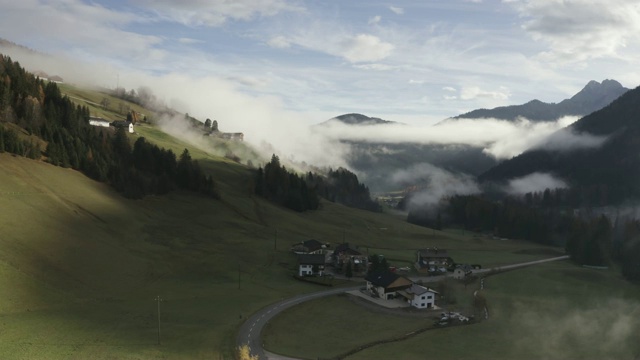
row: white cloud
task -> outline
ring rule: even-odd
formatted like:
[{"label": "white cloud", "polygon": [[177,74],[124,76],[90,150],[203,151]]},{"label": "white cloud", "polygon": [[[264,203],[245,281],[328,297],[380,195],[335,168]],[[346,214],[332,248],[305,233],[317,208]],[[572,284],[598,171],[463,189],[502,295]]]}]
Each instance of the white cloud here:
[{"label": "white cloud", "polygon": [[637,35],[640,30],[640,4],[634,0],[612,0],[605,3],[597,0],[568,0],[564,1],[538,0],[530,0],[518,2],[511,2],[525,21],[522,27],[532,35],[534,39],[548,44],[550,50],[540,53],[543,59],[565,62],[577,62],[609,56],[617,57],[620,51],[631,44],[639,45],[640,41]]},{"label": "white cloud", "polygon": [[97,4],[88,4],[78,0],[53,1],[47,0],[22,0],[20,1],[2,1],[2,10],[0,14],[0,22],[4,37],[16,42],[24,40],[30,40],[44,51],[57,52],[63,47],[71,46],[76,51],[75,55],[84,58],[111,57],[115,54],[127,54],[127,62],[143,61],[152,62],[163,60],[167,53],[163,50],[156,47],[164,41],[160,36],[144,35],[129,31],[121,30],[120,28],[144,20],[132,14],[109,9]]},{"label": "white cloud", "polygon": [[247,21],[259,16],[273,16],[281,12],[290,11],[300,11],[304,10],[300,6],[292,4],[285,0],[221,0],[217,1],[185,0],[178,1],[168,0],[136,0],[135,2],[149,11],[156,14],[157,18],[163,21],[176,22],[188,26],[201,26],[214,27],[223,25],[229,20],[240,20]]},{"label": "white cloud", "polygon": [[404,14],[404,9],[400,7],[390,6],[389,9],[394,13],[398,15],[400,15]]},{"label": "white cloud", "polygon": [[381,16],[377,15],[369,19],[368,22],[369,25],[378,24],[381,20]]},{"label": "white cloud", "polygon": [[515,195],[520,195],[532,192],[541,192],[547,189],[565,188],[569,187],[566,182],[548,173],[540,173],[537,172],[518,178],[510,180],[505,190],[507,193]]},{"label": "white cloud", "polygon": [[533,146],[533,148],[543,149],[547,150],[564,151],[587,148],[593,148],[601,146],[608,138],[605,136],[595,136],[587,133],[579,134],[572,131],[571,128],[563,128],[545,138],[538,144]]},{"label": "white cloud", "polygon": [[336,122],[317,129],[319,133],[331,139],[359,141],[381,143],[397,143],[406,142],[422,144],[465,144],[478,147],[482,147],[487,154],[499,159],[511,158],[531,148],[542,148],[560,151],[567,151],[578,148],[595,147],[600,146],[605,139],[585,134],[572,134],[568,131],[558,131],[576,121],[579,117],[565,117],[554,122],[532,122],[524,119],[514,122],[496,119],[451,119],[434,126],[419,126],[390,124],[375,126],[354,126]]},{"label": "white cloud", "polygon": [[444,87],[442,89],[449,92],[457,92],[457,90],[455,88],[448,86]]},{"label": "white cloud", "polygon": [[488,98],[496,100],[506,100],[510,98],[510,93],[508,89],[504,87],[500,87],[498,91],[490,91],[484,90],[476,86],[472,86],[468,87],[463,87],[459,97],[463,100],[470,100],[478,98]]},{"label": "white cloud", "polygon": [[291,46],[290,42],[286,37],[282,36],[277,36],[272,38],[268,41],[268,45],[274,48],[278,48],[282,49],[284,48],[288,48]]},{"label": "white cloud", "polygon": [[395,67],[386,64],[378,63],[371,63],[367,64],[358,64],[352,65],[356,68],[366,70],[385,71],[393,69]]},{"label": "white cloud", "polygon": [[190,38],[183,37],[178,39],[179,42],[185,44],[191,44],[204,43],[204,41],[202,40]]},{"label": "white cloud", "polygon": [[428,163],[420,163],[405,169],[400,170],[392,175],[392,182],[401,187],[412,186],[418,184],[424,188],[411,196],[409,206],[409,210],[418,207],[422,208],[435,206],[444,196],[476,194],[481,191],[472,177],[462,174],[454,174]]},{"label": "white cloud", "polygon": [[340,42],[341,56],[353,63],[361,62],[378,61],[388,57],[394,48],[392,44],[384,42],[374,35],[366,34],[360,34],[345,39]]}]

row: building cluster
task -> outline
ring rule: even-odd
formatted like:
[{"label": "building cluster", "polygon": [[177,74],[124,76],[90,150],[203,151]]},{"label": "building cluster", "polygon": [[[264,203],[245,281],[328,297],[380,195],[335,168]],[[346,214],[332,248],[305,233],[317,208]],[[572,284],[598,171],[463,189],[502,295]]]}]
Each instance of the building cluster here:
[{"label": "building cluster", "polygon": [[[366,293],[373,298],[384,300],[400,300],[413,307],[420,309],[432,309],[437,307],[438,292],[413,281],[400,273],[399,269],[392,267],[384,271],[372,271],[372,265],[369,257],[347,243],[342,243],[332,248],[330,244],[311,239],[294,245],[291,250],[297,257],[297,277],[322,276],[329,274],[339,274],[350,277],[362,277],[366,282]],[[416,250],[415,270],[419,275],[444,275],[463,280],[473,276],[473,266],[465,264],[456,265],[445,249],[434,248]],[[410,268],[400,268],[407,272]]]}]

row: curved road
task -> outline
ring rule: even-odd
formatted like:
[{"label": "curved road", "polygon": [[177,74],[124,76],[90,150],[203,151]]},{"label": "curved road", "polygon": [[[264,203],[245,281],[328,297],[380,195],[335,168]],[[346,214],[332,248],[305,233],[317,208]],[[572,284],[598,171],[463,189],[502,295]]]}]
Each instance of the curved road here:
[{"label": "curved road", "polygon": [[[257,355],[260,360],[275,359],[293,359],[282,356],[265,352],[262,345],[261,338],[261,333],[265,325],[274,317],[284,310],[304,302],[324,297],[343,293],[361,288],[362,284],[356,286],[332,289],[313,293],[297,295],[291,298],[282,300],[273,304],[269,305],[250,316],[241,326],[236,339],[236,346],[249,345],[252,355]],[[487,269],[474,270],[474,274],[485,274],[491,272],[500,272],[548,262],[568,259],[569,256],[558,257],[528,262],[509,265]],[[424,282],[435,282],[447,276],[430,276],[428,277],[411,277],[412,282],[420,279]]]},{"label": "curved road", "polygon": [[239,346],[248,344],[251,350],[252,355],[258,355],[259,360],[268,359],[262,346],[261,335],[262,330],[268,321],[284,310],[304,302],[324,297],[343,293],[349,291],[356,290],[362,287],[362,284],[357,286],[327,290],[313,293],[298,295],[291,298],[279,301],[264,308],[255,313],[244,322],[239,331],[236,341],[237,345]]}]

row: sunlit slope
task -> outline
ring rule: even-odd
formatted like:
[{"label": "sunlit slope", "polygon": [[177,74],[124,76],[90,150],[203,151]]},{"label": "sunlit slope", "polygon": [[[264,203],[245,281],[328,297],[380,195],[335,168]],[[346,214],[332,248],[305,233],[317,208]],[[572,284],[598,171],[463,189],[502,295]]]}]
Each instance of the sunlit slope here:
[{"label": "sunlit slope", "polygon": [[[358,246],[361,250],[386,254],[395,261],[409,264],[416,248],[435,246],[450,249],[454,257],[487,265],[523,261],[546,256],[539,253],[518,253],[519,250],[538,247],[527,243],[475,238],[458,233],[433,231],[408,224],[402,218],[352,209],[324,201],[319,211],[297,213],[271,204],[252,195],[252,171],[246,167],[170,136],[151,125],[136,126],[137,133],[129,136],[133,143],[139,136],[179,154],[185,147],[214,178],[220,190],[221,200],[208,199],[192,193],[173,192],[165,196],[151,196],[135,201],[125,199],[107,185],[92,180],[78,172],[7,154],[0,154],[0,333],[0,358],[35,359],[83,359],[230,358],[235,342],[235,332],[247,315],[272,302],[297,293],[319,290],[312,285],[295,281],[291,276],[296,258],[287,251],[292,244],[311,238],[334,243],[346,241]],[[157,304],[154,300],[159,294],[162,299],[162,346],[157,345]]]}]

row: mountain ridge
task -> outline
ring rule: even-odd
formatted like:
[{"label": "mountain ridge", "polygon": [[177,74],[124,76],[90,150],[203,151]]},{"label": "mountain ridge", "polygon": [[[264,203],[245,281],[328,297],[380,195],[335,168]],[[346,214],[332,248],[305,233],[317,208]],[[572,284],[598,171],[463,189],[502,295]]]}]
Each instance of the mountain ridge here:
[{"label": "mountain ridge", "polygon": [[563,100],[558,103],[546,103],[536,99],[530,101],[524,104],[499,107],[491,109],[478,109],[444,120],[445,122],[454,119],[465,119],[494,118],[515,121],[521,116],[531,121],[554,121],[564,116],[585,116],[609,104],[614,100],[630,90],[622,86],[617,80],[605,79],[601,83],[594,80],[589,81],[583,88],[583,89],[568,99]]},{"label": "mountain ridge", "polygon": [[620,202],[628,199],[640,197],[640,186],[636,183],[640,176],[640,158],[636,157],[640,150],[640,122],[637,118],[640,113],[640,87],[629,91],[604,108],[584,117],[568,127],[573,134],[606,137],[605,141],[599,146],[561,151],[548,148],[540,148],[529,150],[488,170],[477,178],[483,183],[501,183],[537,172],[551,173],[567,181],[572,188],[598,188],[603,198],[600,205]]}]

